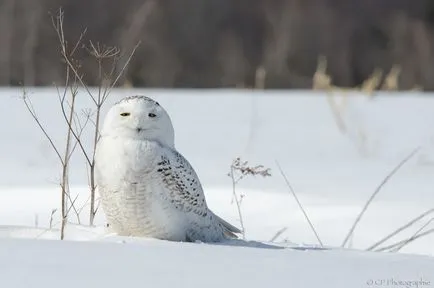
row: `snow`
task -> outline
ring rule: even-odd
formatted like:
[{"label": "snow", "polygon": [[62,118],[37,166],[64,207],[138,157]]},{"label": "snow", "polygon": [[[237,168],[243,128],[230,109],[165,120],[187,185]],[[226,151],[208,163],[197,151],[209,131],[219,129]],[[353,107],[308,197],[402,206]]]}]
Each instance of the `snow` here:
[{"label": "snow", "polygon": [[[192,164],[201,179],[210,209],[230,222],[240,227],[236,207],[232,200],[231,180],[227,175],[232,160],[238,155],[253,165],[260,164],[270,168],[272,177],[244,178],[237,186],[237,191],[245,195],[241,206],[246,232],[246,241],[231,241],[221,244],[179,243],[150,239],[137,239],[112,235],[106,230],[103,212],[97,212],[96,227],[88,227],[88,192],[85,163],[81,157],[73,157],[70,170],[72,198],[77,196],[77,207],[83,207],[80,217],[81,226],[73,212],[66,230],[66,241],[59,241],[59,212],[60,194],[57,184],[60,177],[58,160],[27,111],[21,99],[22,89],[2,88],[0,94],[4,103],[0,106],[2,143],[0,147],[0,272],[0,287],[108,287],[131,286],[172,287],[207,286],[267,287],[273,285],[297,287],[432,287],[434,266],[434,234],[415,240],[396,253],[363,251],[368,247],[426,210],[434,208],[434,129],[434,98],[418,92],[389,94],[380,93],[372,98],[361,95],[337,95],[332,99],[340,108],[340,118],[335,118],[328,97],[322,93],[310,91],[180,90],[117,89],[112,92],[107,106],[127,95],[144,94],[156,99],[166,108],[174,123],[176,147]],[[65,141],[65,125],[60,113],[55,89],[28,87],[28,92],[40,119],[59,146]],[[366,201],[384,178],[399,162],[418,146],[422,149],[391,178],[368,209],[351,240],[351,248],[340,248],[342,241]],[[316,239],[277,169],[276,161],[281,165],[327,249],[320,250]],[[412,228],[392,238],[385,245],[413,236],[426,222],[425,230],[434,229],[433,212]],[[85,93],[80,93],[78,103],[81,109],[92,108],[91,103]],[[85,147],[91,148],[91,133],[84,133]],[[271,242],[274,235],[285,227],[284,232]]]},{"label": "snow", "polygon": [[[261,287],[279,286],[302,287],[376,287],[370,282],[391,281],[423,281],[429,284],[418,287],[431,287],[430,277],[434,267],[432,259],[425,257],[417,257],[390,255],[378,255],[374,253],[319,251],[301,251],[222,246],[218,245],[193,244],[144,241],[129,243],[87,242],[12,240],[0,240],[0,256],[11,255],[8,262],[0,261],[1,281],[7,284],[1,287],[25,288],[30,287],[141,287]],[[21,271],[22,277],[17,277]]]}]

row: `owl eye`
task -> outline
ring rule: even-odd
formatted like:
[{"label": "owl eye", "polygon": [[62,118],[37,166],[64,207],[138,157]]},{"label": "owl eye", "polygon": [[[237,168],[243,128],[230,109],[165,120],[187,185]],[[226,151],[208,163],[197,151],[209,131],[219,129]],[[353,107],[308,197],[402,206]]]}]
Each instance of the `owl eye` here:
[{"label": "owl eye", "polygon": [[130,113],[126,112],[122,113],[119,115],[125,117],[130,115]]},{"label": "owl eye", "polygon": [[156,116],[156,114],[152,113],[150,113],[147,115],[151,118],[157,117]]}]

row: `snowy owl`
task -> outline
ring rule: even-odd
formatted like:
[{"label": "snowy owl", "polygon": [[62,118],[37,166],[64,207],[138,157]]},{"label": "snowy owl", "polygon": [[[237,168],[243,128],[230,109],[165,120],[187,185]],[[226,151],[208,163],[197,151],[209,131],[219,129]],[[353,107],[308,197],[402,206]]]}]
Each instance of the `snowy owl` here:
[{"label": "snowy owl", "polygon": [[216,215],[208,208],[200,182],[196,173],[190,164],[174,147],[174,129],[170,118],[165,109],[152,99],[145,96],[131,96],[123,99],[112,106],[105,117],[100,139],[96,147],[95,164],[95,176],[98,191],[101,197],[101,203],[108,222],[116,234],[126,236],[142,236],[174,241],[188,241],[217,242],[225,239],[237,237],[235,233],[241,233],[238,229]]}]

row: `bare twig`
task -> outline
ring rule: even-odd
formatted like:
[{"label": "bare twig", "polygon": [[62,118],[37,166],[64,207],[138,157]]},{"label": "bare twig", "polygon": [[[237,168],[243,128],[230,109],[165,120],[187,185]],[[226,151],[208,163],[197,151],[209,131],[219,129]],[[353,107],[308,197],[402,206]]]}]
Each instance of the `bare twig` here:
[{"label": "bare twig", "polygon": [[[82,41],[84,37],[87,32],[87,28],[85,28],[80,35],[79,39],[78,40],[70,53],[70,57],[72,57],[75,53],[82,42]],[[62,20],[63,22],[63,19]],[[63,32],[63,29],[62,30]]]},{"label": "bare twig", "polygon": [[236,191],[236,185],[246,176],[254,176],[259,175],[265,177],[271,176],[269,168],[265,168],[263,165],[251,166],[248,165],[248,161],[241,161],[241,157],[236,157],[238,158],[234,159],[230,167],[230,171],[227,175],[231,177],[232,183],[232,187],[233,199],[235,200],[239,217],[243,239],[245,239],[245,230],[244,223],[241,210],[241,203],[244,196],[242,193],[238,198]]},{"label": "bare twig", "polygon": [[141,43],[140,40],[134,47],[128,58],[126,62],[123,66],[121,70],[118,74],[118,75],[113,82],[110,88],[110,89],[106,95],[104,101],[106,100],[109,95],[110,90],[115,86],[124,72],[126,68],[129,64],[132,58],[135,53],[135,52]]},{"label": "bare twig", "polygon": [[372,251],[373,250],[385,242],[404,230],[415,224],[417,222],[428,215],[432,213],[434,213],[434,208],[433,208],[424,212],[415,218],[410,221],[406,224],[397,229],[396,230],[372,245],[365,250],[370,251]]},{"label": "bare twig", "polygon": [[415,235],[412,237],[408,239],[405,239],[396,243],[389,245],[375,250],[373,251],[379,252],[395,249],[403,244],[406,245],[420,238],[428,235],[434,233],[434,228],[430,229],[425,231],[425,232]]},{"label": "bare twig", "polygon": [[35,110],[30,100],[27,96],[24,90],[23,97],[24,103],[32,117],[35,121],[43,133],[49,141],[53,149],[58,157],[60,162],[62,166],[62,179],[60,184],[61,190],[61,205],[62,219],[61,234],[60,236],[62,241],[64,238],[64,231],[65,225],[67,221],[67,214],[66,210],[67,202],[66,200],[69,194],[68,173],[68,162],[70,151],[70,140],[67,135],[67,139],[64,156],[62,157],[57,147],[52,140],[39,120]]},{"label": "bare twig", "polygon": [[[115,65],[119,58],[120,50],[115,47],[101,47],[98,42],[96,46],[91,42],[91,49],[90,51],[97,61],[98,65],[99,76],[100,84],[98,90],[98,94],[96,102],[96,109],[95,126],[93,144],[93,149],[92,158],[90,166],[90,188],[91,192],[90,209],[90,225],[93,225],[94,218],[97,212],[95,205],[96,184],[94,175],[95,173],[95,157],[96,147],[100,136],[99,130],[101,114],[101,109],[108,97],[112,89],[116,84],[125,70],[133,56],[140,43],[140,42],[136,44],[123,67],[116,77],[112,84],[107,86],[105,84],[106,76],[103,72],[103,60],[108,59],[113,59],[113,63],[112,68],[108,76],[110,80],[114,75],[116,65]],[[104,91],[102,91],[102,86],[105,86]]]},{"label": "bare twig", "polygon": [[343,242],[340,247],[344,247],[351,236],[353,234],[356,227],[359,222],[367,209],[373,200],[376,196],[381,190],[383,186],[387,183],[396,172],[415,155],[420,149],[420,147],[419,147],[415,149],[407,156],[396,166],[394,168],[383,180],[370,197],[363,208],[354,222]]},{"label": "bare twig", "polygon": [[297,203],[309,225],[317,240],[321,246],[322,248],[323,246],[323,244],[315,228],[303,206],[299,200],[295,192],[286,176],[277,160],[276,159],[276,164],[281,174],[284,179],[289,190],[294,197]]},{"label": "bare twig", "polygon": [[397,246],[397,247],[392,250],[392,252],[399,252],[402,248],[415,240],[415,236],[416,237],[421,234],[421,230],[422,231],[430,224],[434,221],[434,218],[431,218],[431,219],[416,231],[411,237],[401,244]]},{"label": "bare twig", "polygon": [[230,176],[232,180],[232,187],[233,197],[237,206],[237,209],[243,237],[244,240],[245,238],[245,230],[244,223],[241,210],[241,203],[240,199],[239,201],[236,192],[236,186],[237,182],[235,179],[234,173],[234,169],[231,165],[230,174]]},{"label": "bare twig", "polygon": [[[62,9],[60,9],[55,21],[53,16],[52,19],[52,24],[57,34],[60,43],[61,49],[61,54],[62,58],[66,63],[69,68],[73,73],[76,78],[96,105],[96,102],[93,96],[88,87],[84,82],[82,77],[79,73],[75,66],[70,59],[71,55],[68,55],[67,50],[67,44],[65,38],[63,27],[64,17],[64,13]],[[74,53],[81,42],[87,29],[85,29],[81,34],[77,44],[73,47],[75,48],[71,51]]]},{"label": "bare twig", "polygon": [[[91,160],[88,155],[85,148],[84,147],[80,138],[79,133],[78,135],[72,126],[73,120],[74,119],[69,116],[68,117],[65,107],[64,99],[60,99],[61,108],[62,116],[64,117],[65,121],[68,126],[68,131],[72,134],[80,148],[83,153],[83,155],[90,166],[91,164]],[[72,102],[71,107],[74,107],[76,96],[76,92],[75,92],[71,94]],[[74,109],[70,107],[70,113],[74,114]]]},{"label": "bare twig", "polygon": [[54,215],[57,211],[57,209],[52,209],[50,216],[49,227],[49,229],[52,229],[53,225],[53,219]]},{"label": "bare twig", "polygon": [[24,91],[23,96],[23,100],[27,109],[38,126],[43,133],[46,138],[49,142],[52,148],[56,154],[63,166],[63,160],[61,155],[57,148],[52,139],[48,134],[43,126],[39,120],[35,110],[30,99],[27,95],[26,91]]},{"label": "bare twig", "polygon": [[[80,151],[86,161],[86,165],[90,189],[90,225],[92,225],[99,206],[96,206],[96,184],[94,176],[95,172],[95,150],[100,136],[99,129],[101,113],[101,109],[108,97],[110,91],[116,84],[132,58],[140,42],[134,48],[118,75],[114,75],[116,64],[120,57],[120,50],[115,47],[107,47],[98,43],[89,42],[89,47],[85,47],[82,43],[87,30],[84,30],[75,44],[69,47],[66,38],[64,28],[64,13],[62,9],[59,9],[58,14],[51,17],[52,24],[56,33],[59,43],[59,48],[61,56],[61,60],[65,62],[65,87],[62,92],[56,85],[62,116],[67,126],[65,153],[61,153],[46,131],[46,130],[38,118],[31,102],[25,92],[23,99],[28,110],[52,146],[62,165],[62,174],[60,185],[62,190],[61,205],[62,218],[61,221],[62,225],[60,233],[63,240],[64,236],[64,230],[70,211],[74,211],[77,216],[77,220],[80,224],[80,213],[82,209],[76,209],[75,205],[78,195],[75,199],[71,199],[69,183],[69,164],[72,156],[77,147],[80,147]],[[99,85],[97,95],[92,93],[84,80],[84,76],[80,70],[82,66],[73,57],[80,48],[85,48],[97,62],[98,66]],[[96,108],[96,114],[83,112],[86,118],[82,123],[76,109],[76,104],[79,87],[82,87],[91,99]],[[89,121],[94,125],[93,138],[93,145],[92,150],[87,151],[82,140],[82,135]],[[106,60],[113,61],[109,74],[106,74],[104,70]],[[112,77],[116,79],[111,83]]]},{"label": "bare twig", "polygon": [[71,210],[71,209],[75,209],[74,210],[77,216],[78,220],[78,224],[81,224],[78,210],[75,207],[75,203],[77,200],[79,195],[77,194],[73,200],[69,197],[69,198],[71,202],[71,206],[67,208],[67,212],[68,216]]},{"label": "bare twig", "polygon": [[287,227],[283,227],[282,229],[278,230],[275,234],[269,241],[269,242],[273,242],[274,241],[284,233],[287,229]]},{"label": "bare twig", "polygon": [[[67,221],[69,209],[68,210],[67,204],[66,197],[70,198],[69,183],[69,162],[71,150],[71,134],[73,131],[71,125],[75,111],[74,109],[75,105],[76,93],[71,93],[71,105],[70,112],[67,118],[64,107],[64,97],[61,102],[61,106],[62,112],[65,117],[65,119],[68,124],[68,128],[66,140],[66,145],[63,166],[61,188],[62,186],[62,218],[61,235],[61,239],[64,239],[64,233],[65,225]],[[71,204],[74,206],[74,203]]]},{"label": "bare twig", "polygon": [[[81,139],[82,134],[86,127],[89,122],[90,118],[86,117],[84,123],[80,123],[82,122],[78,119],[78,117],[75,112],[75,116],[77,117],[77,120],[74,120],[75,128],[77,132],[77,136]],[[77,141],[75,141],[70,153],[68,160],[68,161],[71,159],[72,155],[77,147],[79,142]]]}]

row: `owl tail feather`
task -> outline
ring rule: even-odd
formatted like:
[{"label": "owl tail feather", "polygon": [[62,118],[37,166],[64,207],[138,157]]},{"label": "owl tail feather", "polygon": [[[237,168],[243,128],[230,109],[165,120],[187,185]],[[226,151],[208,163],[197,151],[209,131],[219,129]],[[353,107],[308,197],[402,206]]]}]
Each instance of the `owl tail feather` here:
[{"label": "owl tail feather", "polygon": [[220,217],[213,213],[220,223],[224,229],[224,233],[226,237],[231,238],[238,238],[238,235],[236,234],[242,233],[242,231],[236,227],[224,220]]}]

